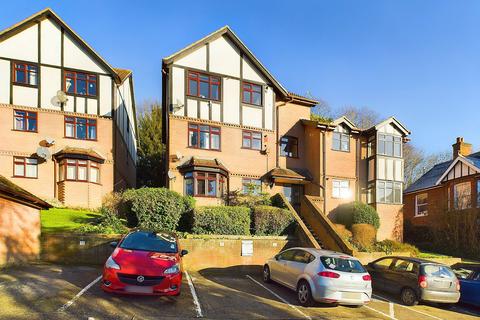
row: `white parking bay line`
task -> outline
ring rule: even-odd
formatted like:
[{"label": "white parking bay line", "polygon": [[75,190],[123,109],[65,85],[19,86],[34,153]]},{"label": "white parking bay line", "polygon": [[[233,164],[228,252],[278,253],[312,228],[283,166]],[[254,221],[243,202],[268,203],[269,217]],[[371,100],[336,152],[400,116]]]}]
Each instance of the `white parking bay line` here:
[{"label": "white parking bay line", "polygon": [[185,271],[185,275],[186,277],[190,288],[194,303],[197,316],[197,318],[199,318],[203,317],[203,315],[200,303],[192,280],[190,276],[187,271]]},{"label": "white parking bay line", "polygon": [[74,297],[57,310],[57,312],[62,312],[66,310],[69,307],[79,298],[94,285],[99,281],[102,279],[102,275],[100,275],[94,280],[85,287]]},{"label": "white parking bay line", "polygon": [[262,287],[273,295],[284,303],[288,305],[290,307],[295,310],[300,314],[306,319],[310,319],[311,320],[312,318],[304,313],[299,309],[295,306],[290,304],[290,303],[270,289],[265,286],[253,278],[249,275],[246,275],[247,279],[248,278],[255,283]]},{"label": "white parking bay line", "polygon": [[[410,307],[395,303],[397,306],[407,309],[420,314],[430,317],[437,320],[444,320],[444,319],[428,314],[428,313],[417,310]],[[375,294],[371,296],[374,296],[385,301],[387,301],[391,303],[394,303],[388,299],[384,297]]]},{"label": "white parking bay line", "polygon": [[366,305],[363,306],[363,307],[380,314],[390,319],[394,320],[398,320],[398,319],[383,312],[375,309]]}]

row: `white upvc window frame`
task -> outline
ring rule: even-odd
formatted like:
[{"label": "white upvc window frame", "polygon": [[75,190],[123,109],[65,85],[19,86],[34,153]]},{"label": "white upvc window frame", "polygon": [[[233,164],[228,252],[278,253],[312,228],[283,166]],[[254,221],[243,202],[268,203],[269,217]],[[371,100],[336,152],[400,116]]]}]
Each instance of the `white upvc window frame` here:
[{"label": "white upvc window frame", "polygon": [[[428,193],[420,193],[422,194],[417,194],[415,197],[415,213],[414,217],[419,217],[428,216]],[[419,204],[419,197],[421,196],[425,196],[426,198],[426,202],[421,204]],[[419,210],[419,207],[426,207],[426,209],[422,211]],[[423,213],[418,213],[421,212]]]}]

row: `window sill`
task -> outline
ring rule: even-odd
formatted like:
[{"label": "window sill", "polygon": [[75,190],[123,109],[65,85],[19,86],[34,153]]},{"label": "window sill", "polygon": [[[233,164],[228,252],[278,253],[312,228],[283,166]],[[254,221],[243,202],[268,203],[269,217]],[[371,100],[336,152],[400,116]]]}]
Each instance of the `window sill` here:
[{"label": "window sill", "polygon": [[98,95],[92,96],[94,95],[86,95],[75,93],[70,93],[66,92],[65,91],[66,95],[70,96],[83,98],[98,99]]},{"label": "window sill", "polygon": [[38,89],[38,85],[34,85],[23,83],[13,82],[12,84],[16,86],[21,86],[31,88]]},{"label": "window sill", "polygon": [[428,216],[428,214],[417,214],[413,216],[413,218],[424,217]]},{"label": "window sill", "polygon": [[223,150],[219,149],[209,149],[199,148],[190,146],[186,148],[191,149],[198,150],[211,151],[220,152]]},{"label": "window sill", "polygon": [[242,101],[242,105],[249,107],[261,109],[264,109],[263,103],[262,105],[258,105],[245,102]]},{"label": "window sill", "polygon": [[77,140],[82,141],[87,141],[98,142],[98,139],[87,139],[77,138],[64,136],[65,139]]},{"label": "window sill", "polygon": [[241,149],[246,150],[248,150],[260,152],[263,151],[261,149],[257,149],[245,147],[242,146]]},{"label": "window sill", "polygon": [[38,130],[34,131],[25,130],[13,129],[12,130],[12,131],[17,132],[33,133],[38,133]]},{"label": "window sill", "polygon": [[343,150],[339,150],[332,148],[331,150],[333,151],[346,153],[350,153],[350,149],[347,151]]},{"label": "window sill", "polygon": [[204,98],[204,97],[189,95],[187,92],[186,97],[189,98],[190,98],[207,102],[218,103],[222,103],[222,100],[218,100],[211,98]]},{"label": "window sill", "polygon": [[31,179],[38,179],[38,175],[37,177],[29,177],[23,176],[13,175],[12,178],[16,178]]}]

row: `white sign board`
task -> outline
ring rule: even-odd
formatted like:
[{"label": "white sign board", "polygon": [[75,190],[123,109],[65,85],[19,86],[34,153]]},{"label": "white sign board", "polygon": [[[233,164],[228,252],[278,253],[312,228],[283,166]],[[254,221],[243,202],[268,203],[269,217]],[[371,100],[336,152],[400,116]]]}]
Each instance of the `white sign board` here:
[{"label": "white sign board", "polygon": [[253,256],[253,240],[242,240],[241,255],[242,256]]}]

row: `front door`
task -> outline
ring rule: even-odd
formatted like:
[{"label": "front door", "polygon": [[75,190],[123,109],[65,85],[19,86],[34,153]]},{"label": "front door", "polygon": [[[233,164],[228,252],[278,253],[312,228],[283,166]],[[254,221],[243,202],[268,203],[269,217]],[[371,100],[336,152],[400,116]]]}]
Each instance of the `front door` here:
[{"label": "front door", "polygon": [[286,198],[297,212],[300,212],[300,207],[301,199],[303,195],[303,190],[304,186],[302,185],[290,184],[285,184],[283,187],[283,192]]}]

